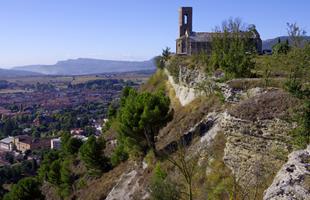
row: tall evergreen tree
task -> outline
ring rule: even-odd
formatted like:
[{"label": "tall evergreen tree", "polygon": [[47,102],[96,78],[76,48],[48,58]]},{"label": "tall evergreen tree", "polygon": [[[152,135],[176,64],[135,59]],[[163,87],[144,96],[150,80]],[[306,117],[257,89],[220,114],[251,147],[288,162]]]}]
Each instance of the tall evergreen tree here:
[{"label": "tall evergreen tree", "polygon": [[48,176],[48,181],[53,184],[55,185],[59,185],[61,180],[59,179],[61,178],[60,175],[61,164],[60,160],[58,160],[54,161],[51,165],[47,176]]},{"label": "tall evergreen tree", "polygon": [[85,164],[88,169],[103,170],[108,170],[109,168],[109,166],[108,159],[104,156],[103,151],[105,147],[105,143],[104,141],[96,140],[95,136],[90,136],[86,142],[84,143],[80,149],[80,153],[81,159]]},{"label": "tall evergreen tree", "polygon": [[11,191],[4,196],[3,200],[42,200],[45,198],[44,197],[41,192],[39,187],[40,185],[38,181],[36,179],[27,177],[21,180],[15,185],[14,184],[11,190]]},{"label": "tall evergreen tree", "polygon": [[129,147],[133,145],[138,147],[144,151],[151,149],[155,150],[155,137],[161,127],[167,122],[170,102],[169,98],[167,97],[161,92],[153,94],[147,92],[139,93],[134,90],[135,89],[130,89],[127,96],[122,98],[123,103],[118,114],[119,128],[120,142],[125,142],[126,147]]}]

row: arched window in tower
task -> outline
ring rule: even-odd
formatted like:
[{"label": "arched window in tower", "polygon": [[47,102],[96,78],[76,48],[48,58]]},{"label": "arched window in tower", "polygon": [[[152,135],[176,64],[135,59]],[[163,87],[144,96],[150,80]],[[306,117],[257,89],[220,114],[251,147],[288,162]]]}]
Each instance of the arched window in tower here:
[{"label": "arched window in tower", "polygon": [[186,15],[188,14],[184,15],[184,24],[187,25],[188,21],[188,15]]}]

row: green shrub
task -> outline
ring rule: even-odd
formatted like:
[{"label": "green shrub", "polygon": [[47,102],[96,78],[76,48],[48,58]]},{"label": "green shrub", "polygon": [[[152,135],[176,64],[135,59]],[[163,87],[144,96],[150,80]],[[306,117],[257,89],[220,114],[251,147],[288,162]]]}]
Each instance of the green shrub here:
[{"label": "green shrub", "polygon": [[26,178],[22,179],[16,184],[12,187],[11,191],[4,196],[3,200],[31,200],[29,199],[38,200],[43,200],[44,198],[40,190],[40,184],[36,179],[32,178]]},{"label": "green shrub", "polygon": [[169,72],[169,73],[173,78],[176,83],[180,82],[179,81],[179,73],[180,67],[184,67],[187,65],[184,63],[185,57],[179,56],[174,56],[172,57],[171,57],[167,63],[166,68]]},{"label": "green shrub", "polygon": [[293,132],[292,132],[294,140],[294,144],[299,148],[306,148],[307,145],[310,144],[310,100],[308,99],[306,100],[305,100],[301,115],[300,113],[297,120],[298,124],[298,126],[295,130],[294,128]]},{"label": "green shrub", "polygon": [[164,172],[161,168],[159,164],[157,164],[156,168],[155,166],[154,174],[153,174],[150,186],[150,190],[151,198],[153,200],[179,200],[181,196],[180,195],[180,191],[176,184],[172,183],[167,177],[167,173]]},{"label": "green shrub", "polygon": [[149,92],[153,93],[154,92],[165,91],[167,77],[164,71],[165,70],[158,69],[155,74],[154,74],[150,77],[146,83],[141,86],[141,91]]},{"label": "green shrub", "polygon": [[116,166],[123,161],[127,160],[128,158],[128,154],[125,150],[125,148],[124,144],[118,144],[114,150],[111,156],[111,162],[112,166]]},{"label": "green shrub", "polygon": [[[225,71],[225,75],[231,76],[235,78],[250,77],[252,76],[251,70],[254,68],[255,64],[253,61],[253,57],[255,53],[254,49],[254,44],[250,40],[252,33],[256,31],[254,27],[250,27],[246,29],[242,29],[242,24],[239,19],[231,20],[224,22],[221,30],[218,30],[217,34],[214,34],[212,40],[212,51],[210,61],[211,66],[215,70],[219,68],[223,69]],[[242,31],[242,38],[240,35]]]},{"label": "green shrub", "polygon": [[290,48],[288,41],[287,39],[286,42],[282,42],[280,41],[272,47],[272,50],[273,54],[278,55],[278,54],[282,54],[286,55],[289,52]]},{"label": "green shrub", "polygon": [[154,151],[150,150],[152,151],[149,151],[146,155],[144,159],[146,162],[147,163],[148,167],[152,167],[156,161],[156,157]]},{"label": "green shrub", "polygon": [[163,57],[162,56],[159,56],[155,57],[155,63],[157,68],[159,69],[163,69],[165,66],[165,62]]},{"label": "green shrub", "polygon": [[85,187],[87,184],[84,178],[80,178],[77,183],[77,189],[81,189]]},{"label": "green shrub", "polygon": [[300,113],[297,118],[298,127],[293,131],[294,143],[299,148],[305,148],[310,142],[310,89],[309,85],[310,71],[310,44],[309,44],[302,48],[294,48],[288,55],[289,58],[291,58],[292,67],[291,68],[291,73],[289,78],[286,83],[286,89],[294,96],[304,101],[304,104],[302,108]]}]

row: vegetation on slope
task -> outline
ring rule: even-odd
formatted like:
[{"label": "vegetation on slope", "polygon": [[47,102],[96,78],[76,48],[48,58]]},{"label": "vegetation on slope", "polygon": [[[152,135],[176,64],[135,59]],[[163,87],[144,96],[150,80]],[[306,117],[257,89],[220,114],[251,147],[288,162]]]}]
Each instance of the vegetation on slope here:
[{"label": "vegetation on slope", "polygon": [[[49,184],[55,189],[61,198],[75,198],[74,194],[94,198],[105,198],[120,176],[135,165],[128,164],[132,161],[151,160],[148,164],[149,172],[154,173],[153,177],[144,176],[147,187],[153,200],[162,199],[240,199],[248,197],[248,193],[256,199],[261,198],[266,185],[262,184],[254,188],[242,188],[234,175],[225,164],[223,160],[224,150],[226,141],[224,133],[219,133],[204,153],[197,155],[190,151],[190,145],[199,144],[199,139],[194,138],[189,142],[182,139],[181,134],[185,133],[209,113],[222,111],[231,104],[221,102],[219,95],[212,94],[197,99],[185,107],[178,105],[176,98],[166,82],[166,77],[163,68],[167,69],[177,81],[180,66],[199,67],[209,74],[214,73],[218,70],[225,72],[224,80],[234,78],[249,78],[247,79],[231,80],[228,84],[234,88],[246,89],[262,85],[267,88],[271,86],[285,88],[293,97],[284,92],[274,91],[261,95],[259,99],[251,98],[246,100],[230,110],[231,114],[241,119],[262,120],[293,116],[291,109],[299,108],[296,120],[298,127],[293,131],[294,143],[300,148],[310,143],[310,118],[309,87],[310,45],[288,48],[282,44],[275,47],[276,53],[271,56],[260,56],[247,52],[252,48],[237,36],[231,39],[228,46],[224,45],[228,40],[228,35],[223,37],[215,38],[214,50],[210,56],[203,53],[187,57],[172,56],[168,49],[164,50],[162,56],[157,58],[158,70],[139,91],[129,88],[124,89],[120,102],[114,102],[109,109],[109,121],[106,125],[106,131],[103,137],[109,137],[109,129],[114,129],[117,135],[116,145],[112,149],[110,159],[105,152],[107,144],[103,139],[91,136],[86,143],[74,138],[67,133],[63,133],[62,140],[62,149],[58,151],[50,151],[45,154],[36,178],[26,178],[19,181],[6,195],[5,199],[19,199],[28,198],[29,193],[35,192],[36,196],[31,197],[37,199],[43,198],[38,187]],[[174,153],[159,154],[158,152],[174,141],[180,141]],[[234,24],[239,21],[230,21],[221,29],[228,34],[240,32],[239,28],[233,30]],[[82,193],[93,188],[99,195],[90,192],[86,195]],[[261,79],[249,79],[255,75]],[[300,102],[304,103],[300,110]]]}]

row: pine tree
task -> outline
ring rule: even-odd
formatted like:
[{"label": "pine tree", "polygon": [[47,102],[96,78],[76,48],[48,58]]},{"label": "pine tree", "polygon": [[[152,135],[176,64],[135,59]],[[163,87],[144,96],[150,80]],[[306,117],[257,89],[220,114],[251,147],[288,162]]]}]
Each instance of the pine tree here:
[{"label": "pine tree", "polygon": [[103,170],[108,170],[109,168],[109,164],[107,158],[104,156],[102,151],[105,147],[105,142],[96,140],[95,136],[90,136],[86,142],[84,143],[80,149],[80,153],[81,159],[85,164],[88,169]]},{"label": "pine tree", "polygon": [[61,169],[60,172],[61,176],[60,179],[62,183],[64,183],[71,184],[72,182],[71,172],[69,167],[70,165],[70,161],[68,160],[64,160],[61,165]]},{"label": "pine tree", "polygon": [[59,185],[60,183],[60,173],[61,165],[60,160],[57,160],[55,161],[51,164],[50,169],[47,175],[48,177],[48,181],[53,184],[55,185]]},{"label": "pine tree", "polygon": [[127,96],[122,105],[118,115],[119,127],[119,136],[124,138],[120,140],[126,142],[126,146],[130,148],[137,148],[145,152],[149,149],[156,151],[155,146],[155,137],[161,127],[166,123],[169,116],[169,111],[170,99],[161,92],[153,94],[146,92],[141,93],[137,93],[134,89],[131,89],[128,96]]},{"label": "pine tree", "polygon": [[79,149],[82,145],[83,143],[80,139],[76,138],[70,138],[67,144],[66,145],[66,151],[64,151],[72,155],[78,153]]},{"label": "pine tree", "polygon": [[60,172],[61,176],[60,179],[62,183],[61,182],[60,188],[60,192],[61,196],[65,197],[69,195],[70,195],[72,187],[72,185],[71,187],[73,180],[72,182],[72,177],[70,169],[70,161],[68,160],[64,160],[61,165],[61,169]]},{"label": "pine tree", "polygon": [[41,192],[39,187],[40,185],[38,181],[36,179],[27,177],[29,178],[27,178],[21,179],[17,184],[12,187],[11,191],[4,196],[3,200],[28,200],[32,199],[33,200],[42,200],[45,198],[44,197]]}]

